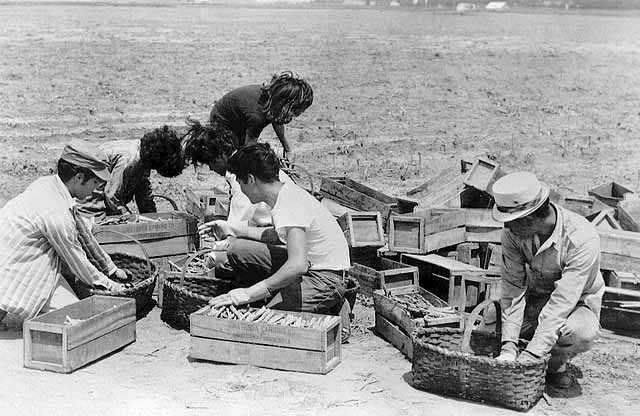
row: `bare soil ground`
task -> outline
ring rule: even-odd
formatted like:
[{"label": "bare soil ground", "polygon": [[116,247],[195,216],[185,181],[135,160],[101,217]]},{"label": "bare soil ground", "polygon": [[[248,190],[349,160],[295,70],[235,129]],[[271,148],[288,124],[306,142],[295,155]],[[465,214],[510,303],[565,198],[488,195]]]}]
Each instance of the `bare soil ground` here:
[{"label": "bare soil ground", "polygon": [[[96,141],[140,137],[145,130],[165,124],[180,126],[188,114],[204,120],[213,101],[233,87],[267,81],[273,72],[290,69],[308,78],[315,90],[314,105],[286,128],[298,151],[297,161],[319,175],[346,175],[398,196],[464,157],[487,153],[497,158],[509,170],[530,169],[564,195],[585,195],[588,188],[614,179],[639,189],[640,121],[640,17],[634,15],[477,13],[462,16],[413,10],[253,9],[213,7],[147,7],[3,5],[0,14],[0,200],[13,197],[38,176],[50,173],[65,141],[78,137]],[[373,322],[371,309],[358,304],[356,334],[344,348],[343,363],[329,375],[320,376],[188,361],[188,334],[170,329],[160,322],[158,308],[138,322],[138,342],[68,376],[22,369],[22,333],[14,330],[0,332],[0,359],[5,373],[0,378],[0,414],[189,414],[372,414],[409,415],[436,412],[443,415],[512,413],[503,409],[440,397],[413,389],[409,384],[410,364],[395,349],[369,332]],[[638,414],[640,379],[638,343],[604,337],[594,350],[573,361],[579,385],[564,395],[553,391],[529,413],[555,415]],[[158,190],[179,200],[181,188],[188,183],[216,183],[214,175],[190,170],[175,180],[153,179]],[[263,138],[275,144],[273,132],[265,130]]]}]

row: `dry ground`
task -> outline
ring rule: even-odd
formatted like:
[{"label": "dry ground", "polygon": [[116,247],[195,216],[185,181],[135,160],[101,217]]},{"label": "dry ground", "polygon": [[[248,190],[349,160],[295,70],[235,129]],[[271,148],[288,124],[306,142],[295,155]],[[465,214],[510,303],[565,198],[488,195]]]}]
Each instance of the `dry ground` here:
[{"label": "dry ground", "polygon": [[[639,188],[640,124],[640,17],[632,15],[526,13],[459,15],[406,10],[250,9],[211,7],[147,7],[3,5],[0,14],[0,200],[12,197],[38,176],[49,172],[65,141],[77,137],[100,140],[140,137],[145,130],[166,123],[179,126],[188,114],[203,119],[214,100],[233,87],[266,81],[273,72],[291,69],[308,78],[315,90],[314,105],[286,129],[298,149],[298,161],[319,174],[345,174],[398,196],[461,158],[489,152],[510,169],[532,169],[564,195],[584,195],[589,187],[614,179]],[[163,326],[156,310],[138,323],[138,341],[120,352],[67,376],[22,369],[20,332],[0,332],[0,358],[4,372],[0,380],[0,414],[206,414],[423,414],[435,411],[442,415],[511,413],[502,409],[443,398],[412,389],[406,381],[411,366],[398,352],[365,329],[371,324],[371,308],[359,307],[362,329],[344,349],[343,363],[326,377],[187,361],[188,335]],[[593,351],[574,361],[580,385],[567,395],[540,402],[530,414],[638,414],[639,395],[638,344],[604,339]],[[197,176],[190,170],[175,181],[154,179],[160,190],[179,199],[181,186],[199,179],[215,180],[205,172]],[[266,130],[262,137],[271,141],[275,134]]]}]

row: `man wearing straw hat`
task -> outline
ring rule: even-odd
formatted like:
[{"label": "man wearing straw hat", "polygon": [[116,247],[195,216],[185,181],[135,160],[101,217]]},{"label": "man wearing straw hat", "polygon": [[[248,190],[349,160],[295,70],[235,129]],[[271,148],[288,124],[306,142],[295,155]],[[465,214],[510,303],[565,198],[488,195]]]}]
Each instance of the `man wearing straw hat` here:
[{"label": "man wearing straw hat", "polygon": [[[591,348],[599,332],[599,318],[604,287],[604,282],[600,272],[600,239],[595,227],[580,216],[549,201],[549,188],[531,173],[517,172],[502,177],[493,186],[494,201],[493,218],[505,224],[502,234],[502,344],[500,360],[517,360],[523,362],[551,354],[547,374],[547,384],[560,388],[567,388],[573,383],[565,367],[569,359]],[[519,353],[518,339],[530,340],[523,351]]]},{"label": "man wearing straw hat", "polygon": [[[89,197],[96,188],[103,185],[110,177],[101,152],[94,146],[82,141],[75,141],[66,145],[58,161],[57,174],[39,178],[27,187],[25,191],[7,203],[0,211],[0,254],[0,323],[9,312],[22,320],[29,319],[41,312],[57,309],[79,300],[61,274],[64,266],[89,285],[104,287],[113,291],[123,290],[122,285],[111,280],[92,265],[80,244],[74,212],[76,201]],[[125,274],[109,260],[109,275]]]}]

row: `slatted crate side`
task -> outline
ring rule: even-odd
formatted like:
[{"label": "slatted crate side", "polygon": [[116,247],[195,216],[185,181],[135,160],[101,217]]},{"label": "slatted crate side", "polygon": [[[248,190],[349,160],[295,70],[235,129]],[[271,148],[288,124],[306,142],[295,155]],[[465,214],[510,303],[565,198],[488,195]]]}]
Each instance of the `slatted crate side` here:
[{"label": "slatted crate side", "polygon": [[407,216],[396,216],[392,215],[389,220],[389,251],[416,253],[424,253],[425,247],[425,231],[424,229],[425,219],[421,217]]},{"label": "slatted crate side", "polygon": [[464,227],[455,228],[440,232],[425,236],[425,253],[431,253],[444,248],[456,246],[456,245],[467,241],[466,231]]},{"label": "slatted crate side", "polygon": [[381,273],[373,268],[357,263],[353,263],[348,272],[349,276],[356,279],[360,285],[360,291],[363,295],[371,297],[373,295],[373,291],[380,288],[380,283],[382,279]]},{"label": "slatted crate side", "polygon": [[[207,307],[190,315],[190,333],[194,336],[232,341],[262,344],[292,348],[321,351],[325,351],[327,347],[326,341],[326,334],[334,327],[340,324],[340,317],[334,317],[329,324],[320,328],[302,328],[272,324],[260,321],[256,322],[219,318],[215,318],[206,314],[209,308]],[[307,313],[273,310],[277,313],[289,316],[301,317],[305,319],[320,318],[324,319],[325,315]]]},{"label": "slatted crate side", "polygon": [[152,213],[144,214],[144,217],[160,221],[144,221],[121,224],[102,225],[96,224],[93,228],[93,233],[96,234],[96,240],[100,243],[109,243],[126,242],[131,241],[124,237],[113,233],[105,232],[110,230],[119,232],[142,241],[152,239],[170,238],[178,236],[197,235],[197,219],[195,216],[181,212],[170,212],[166,213]]},{"label": "slatted crate side", "polygon": [[361,211],[375,211],[380,212],[383,223],[386,225],[393,204],[382,201],[352,188],[331,178],[323,177],[321,183],[320,192],[322,196],[329,198],[349,208]]},{"label": "slatted crate side", "polygon": [[[155,258],[179,255],[189,253],[198,249],[200,240],[197,235],[189,235],[187,236],[181,236],[163,239],[149,240],[141,241],[150,258]],[[103,249],[108,253],[122,253],[137,256],[144,256],[138,244],[132,241],[126,242],[119,242],[100,244]]]},{"label": "slatted crate side", "polygon": [[377,257],[373,263],[369,265],[354,263],[348,272],[350,276],[357,279],[361,286],[360,292],[369,297],[373,296],[373,291],[385,286],[392,287],[400,285],[412,284],[417,281],[418,269],[387,258]]},{"label": "slatted crate side", "polygon": [[375,332],[387,341],[402,353],[407,358],[411,361],[413,354],[413,346],[411,338],[400,329],[399,327],[388,320],[383,316],[375,312]]},{"label": "slatted crate side", "polygon": [[636,232],[640,232],[640,200],[626,200],[619,202],[616,209],[620,225],[624,230]]}]

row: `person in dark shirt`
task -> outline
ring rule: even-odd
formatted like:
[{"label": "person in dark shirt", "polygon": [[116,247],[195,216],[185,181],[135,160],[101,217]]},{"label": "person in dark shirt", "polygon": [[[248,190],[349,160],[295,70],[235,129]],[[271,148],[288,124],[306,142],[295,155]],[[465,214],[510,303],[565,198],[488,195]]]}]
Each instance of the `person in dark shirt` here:
[{"label": "person in dark shirt", "polygon": [[236,149],[256,143],[263,129],[270,123],[283,147],[283,157],[288,158],[292,152],[291,147],[285,136],[284,125],[304,112],[313,103],[313,91],[310,85],[303,79],[296,77],[290,72],[284,72],[279,75],[274,75],[269,85],[249,85],[234,89],[215,102],[210,114],[210,122],[212,126],[218,124],[229,130],[233,136],[233,142]]},{"label": "person in dark shirt", "polygon": [[100,149],[106,154],[108,168],[111,173],[111,178],[103,189],[95,191],[91,200],[79,206],[80,213],[98,216],[122,214],[125,205],[135,199],[136,204],[140,213],[156,212],[156,206],[153,200],[150,179],[151,170],[156,170],[162,177],[175,177],[183,171],[185,166],[185,161],[182,155],[181,142],[177,135],[175,130],[167,126],[163,126],[145,134],[140,140],[124,140],[107,142],[100,145]]}]

